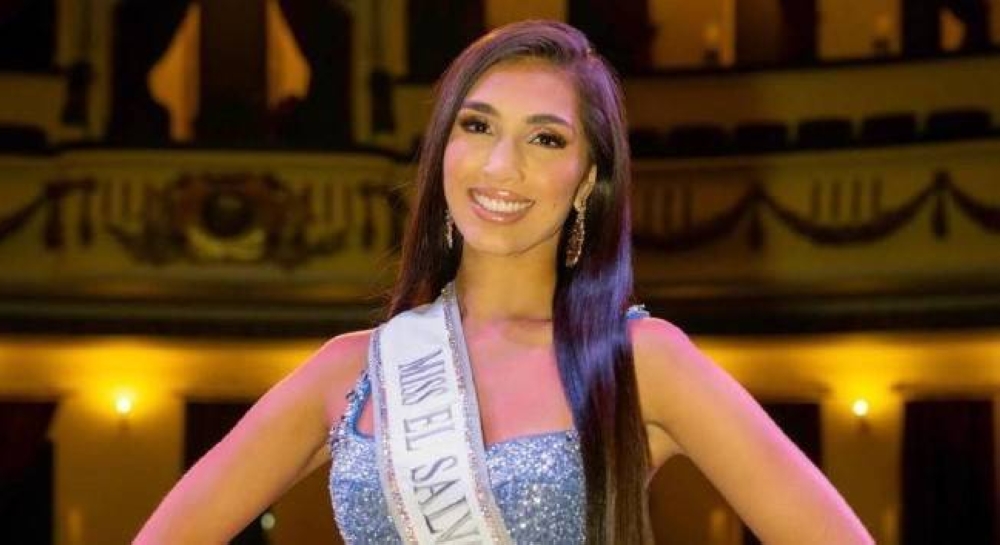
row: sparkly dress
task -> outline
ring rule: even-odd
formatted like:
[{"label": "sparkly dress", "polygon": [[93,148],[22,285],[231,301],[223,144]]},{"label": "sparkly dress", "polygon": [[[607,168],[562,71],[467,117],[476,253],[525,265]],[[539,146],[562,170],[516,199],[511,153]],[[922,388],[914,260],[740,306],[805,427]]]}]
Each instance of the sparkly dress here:
[{"label": "sparkly dress", "polygon": [[[515,438],[486,447],[487,469],[496,503],[516,544],[584,544],[584,509],[585,499],[583,469],[577,433],[569,430]],[[374,438],[359,432],[356,423],[370,391],[370,383],[365,372],[356,386],[341,422],[331,433],[330,446],[333,459],[329,485],[337,523],[346,544],[392,544],[401,542],[386,505],[379,478]]]},{"label": "sparkly dress", "polygon": [[[584,475],[578,435],[574,429],[514,438],[488,446],[485,450],[488,476],[496,502],[514,542],[518,544],[577,545],[585,543],[585,494]],[[374,438],[358,431],[357,422],[372,388],[366,371],[356,383],[341,422],[331,431],[329,444],[333,460],[330,473],[329,486],[337,524],[347,545],[402,543],[385,502],[381,486]],[[628,311],[628,318],[648,316],[642,308],[634,307]]]}]

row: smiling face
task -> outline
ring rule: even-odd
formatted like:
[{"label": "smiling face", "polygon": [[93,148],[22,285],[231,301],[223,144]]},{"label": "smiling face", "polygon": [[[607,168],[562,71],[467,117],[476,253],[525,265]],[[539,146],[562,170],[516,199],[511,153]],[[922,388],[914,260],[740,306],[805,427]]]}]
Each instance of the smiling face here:
[{"label": "smiling face", "polygon": [[563,224],[572,206],[582,204],[593,185],[595,172],[588,160],[588,144],[578,112],[578,99],[571,79],[556,67],[540,59],[503,62],[488,70],[469,91],[459,110],[445,150],[443,172],[446,202],[457,228],[465,240],[463,255],[472,252],[509,256],[537,252],[550,256],[555,254]]}]

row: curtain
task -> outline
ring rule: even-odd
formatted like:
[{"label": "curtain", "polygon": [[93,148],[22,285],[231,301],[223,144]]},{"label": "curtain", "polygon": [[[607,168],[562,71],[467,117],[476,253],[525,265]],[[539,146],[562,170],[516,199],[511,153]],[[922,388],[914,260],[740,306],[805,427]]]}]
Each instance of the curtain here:
[{"label": "curtain", "polygon": [[782,21],[781,30],[781,61],[788,63],[802,63],[806,64],[815,62],[817,55],[818,8],[815,0],[779,0]]},{"label": "curtain", "polygon": [[921,56],[933,54],[940,51],[940,0],[903,0],[902,7],[902,49],[905,56]]},{"label": "curtain", "polygon": [[645,72],[651,69],[652,61],[651,45],[655,34],[655,29],[650,22],[648,0],[629,0],[612,3],[601,0],[570,0],[568,6],[568,22],[586,34],[600,54],[610,61],[617,71],[625,74]]},{"label": "curtain", "polygon": [[56,407],[55,402],[1,402],[0,407],[0,526],[3,530],[0,535],[5,543],[29,543],[35,545],[53,544],[53,462],[54,448],[48,437],[48,432]]},{"label": "curtain", "polygon": [[901,542],[905,545],[927,545],[949,543],[968,545],[992,545],[996,543],[996,481],[995,470],[993,404],[988,400],[966,400],[956,399],[911,401],[906,404],[904,417]]},{"label": "curtain", "polygon": [[[184,467],[189,468],[202,456],[229,432],[250,407],[252,403],[240,402],[200,402],[190,401],[186,404],[185,414]],[[238,536],[229,543],[233,545],[265,545],[269,542],[258,518],[250,523]]]},{"label": "curtain", "polygon": [[31,71],[44,71],[54,69],[55,22],[55,0],[2,0],[0,4],[0,70]]},{"label": "curtain", "polygon": [[279,0],[280,7],[300,49],[311,68],[311,79],[309,92],[302,102],[289,109],[288,118],[282,121],[284,127],[277,136],[284,141],[301,146],[312,147],[342,147],[352,140],[351,110],[352,18],[339,3],[322,0]]},{"label": "curtain", "polygon": [[165,143],[169,140],[169,118],[165,109],[155,102],[149,93],[147,80],[150,70],[166,51],[186,12],[190,0],[120,0],[115,10],[113,57],[112,112],[108,136],[114,142],[126,144]]},{"label": "curtain", "polygon": [[483,0],[411,0],[408,4],[408,75],[411,80],[430,82],[436,81],[452,60],[467,46],[483,34],[485,30],[485,10]]}]

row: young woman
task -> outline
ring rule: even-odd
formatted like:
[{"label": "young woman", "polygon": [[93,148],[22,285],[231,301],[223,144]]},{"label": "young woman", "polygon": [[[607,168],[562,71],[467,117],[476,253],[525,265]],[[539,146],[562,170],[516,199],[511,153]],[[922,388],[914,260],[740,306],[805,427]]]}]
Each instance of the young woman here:
[{"label": "young woman", "polygon": [[649,543],[645,489],[653,473],[673,454],[689,456],[766,544],[856,544],[873,542],[842,498],[735,381],[708,360],[677,327],[628,306],[632,286],[628,191],[630,165],[621,95],[612,73],[579,31],[558,22],[516,23],[494,31],[467,48],[443,75],[421,153],[417,176],[418,192],[387,323],[375,330],[339,335],[266,394],[230,433],[182,478],[142,529],[135,543],[218,543],[229,539],[296,481],[333,457],[331,488],[338,525],[348,543]]}]

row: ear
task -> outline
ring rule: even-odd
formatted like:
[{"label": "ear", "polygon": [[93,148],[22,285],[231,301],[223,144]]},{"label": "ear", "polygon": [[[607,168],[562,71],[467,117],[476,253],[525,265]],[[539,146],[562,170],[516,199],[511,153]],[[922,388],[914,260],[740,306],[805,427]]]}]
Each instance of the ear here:
[{"label": "ear", "polygon": [[587,175],[578,187],[574,200],[574,208],[578,211],[582,209],[592,191],[596,184],[596,173],[597,175],[596,165],[591,165]]}]

